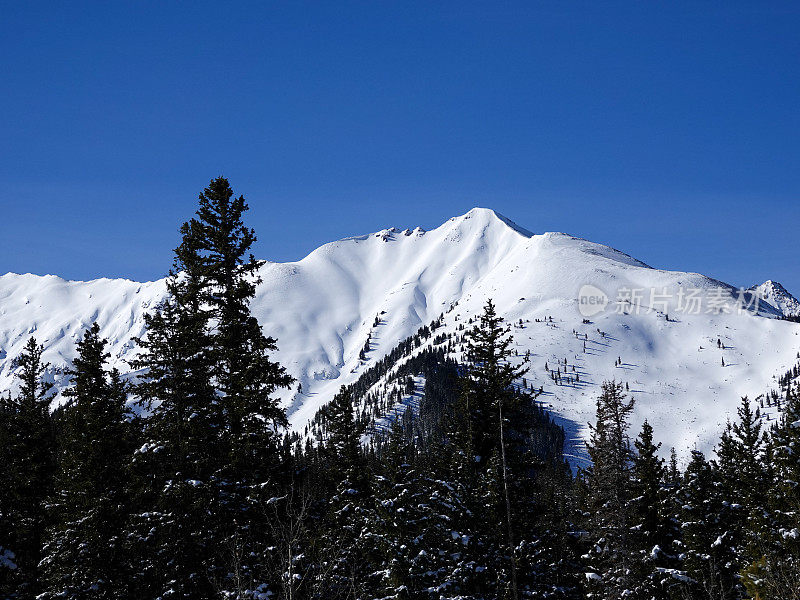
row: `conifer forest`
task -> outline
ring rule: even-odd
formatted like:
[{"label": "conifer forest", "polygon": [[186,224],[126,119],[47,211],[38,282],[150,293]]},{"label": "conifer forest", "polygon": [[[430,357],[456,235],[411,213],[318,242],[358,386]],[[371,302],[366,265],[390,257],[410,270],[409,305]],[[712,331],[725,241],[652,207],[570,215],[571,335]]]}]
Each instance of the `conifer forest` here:
[{"label": "conifer forest", "polygon": [[[514,353],[515,326],[499,316],[490,297],[456,334],[441,333],[437,320],[424,326],[337,393],[303,429],[291,428],[277,393],[299,385],[273,357],[280,341],[251,314],[261,263],[250,254],[257,235],[247,224],[247,202],[220,176],[200,194],[196,212],[180,228],[163,302],[151,308],[130,375],[110,368],[108,345],[96,323],[83,331],[59,402],[35,331],[15,361],[17,385],[0,396],[0,599],[268,600],[800,600],[800,393],[797,367],[780,378],[785,395],[778,398],[743,399],[710,455],[694,449],[681,461],[648,422],[634,431],[630,418],[639,400],[620,380],[603,381],[595,390],[596,411],[586,446],[589,461],[577,466],[565,454],[565,433],[532,383],[529,357]],[[374,394],[373,384],[391,372],[400,392],[424,380],[424,393],[414,409],[386,417],[397,398]],[[779,420],[762,420],[764,402],[781,402]],[[550,365],[553,379],[576,377],[562,365]],[[400,361],[424,339],[435,340],[431,348]]]}]

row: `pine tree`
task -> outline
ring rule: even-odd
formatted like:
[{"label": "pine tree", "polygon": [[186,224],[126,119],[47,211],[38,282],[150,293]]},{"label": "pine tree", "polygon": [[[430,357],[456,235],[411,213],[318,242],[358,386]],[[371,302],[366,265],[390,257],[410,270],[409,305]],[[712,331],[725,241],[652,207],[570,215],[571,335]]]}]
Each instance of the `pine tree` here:
[{"label": "pine tree", "polygon": [[380,449],[381,475],[377,478],[375,496],[379,527],[376,536],[385,568],[378,586],[378,597],[389,599],[426,600],[437,600],[444,595],[456,592],[456,584],[448,578],[453,566],[453,555],[460,551],[460,538],[453,535],[454,527],[458,527],[459,504],[445,483],[424,474],[422,465],[415,455],[414,444],[405,437],[402,427],[398,424],[392,430]]},{"label": "pine tree", "polygon": [[748,398],[743,397],[737,411],[738,419],[733,423],[729,423],[722,435],[717,450],[718,459],[716,464],[720,479],[720,491],[725,501],[723,508],[725,521],[731,523],[726,540],[735,548],[737,566],[742,568],[762,558],[763,554],[762,546],[766,531],[769,527],[769,516],[765,509],[767,498],[766,494],[771,485],[769,478],[770,469],[765,460],[767,447],[765,437],[762,431],[760,408],[753,408]]},{"label": "pine tree", "polygon": [[181,226],[182,242],[175,251],[174,264],[167,282],[168,297],[153,313],[145,316],[146,336],[138,342],[143,352],[131,366],[141,371],[141,380],[135,391],[143,408],[149,413],[143,424],[143,443],[134,455],[131,467],[136,513],[132,519],[129,537],[136,570],[134,577],[136,596],[144,598],[212,598],[215,594],[212,556],[217,551],[218,496],[214,479],[221,453],[220,432],[222,425],[212,384],[212,357],[205,283],[191,222]]},{"label": "pine tree", "polygon": [[737,476],[730,481],[740,503],[744,504],[749,517],[754,512],[765,505],[765,493],[769,486],[765,476],[766,471],[763,460],[765,449],[765,437],[762,431],[761,415],[758,406],[754,411],[750,400],[746,396],[741,399],[741,403],[737,410],[738,419],[732,426],[733,439],[735,444]]},{"label": "pine tree", "polygon": [[477,491],[478,487],[471,433],[472,429],[470,415],[466,412],[463,390],[459,401],[449,405],[442,419],[442,437],[428,447],[427,466],[431,477],[442,483],[442,502],[453,510],[450,523],[451,535],[456,547],[450,555],[445,574],[441,582],[441,598],[457,600],[481,597],[481,590],[486,591],[485,579],[488,572],[485,554],[486,541],[480,532],[488,525],[482,521],[484,516],[480,508]]},{"label": "pine tree", "polygon": [[[249,253],[256,236],[241,220],[248,207],[243,197],[235,198],[226,179],[213,180],[200,196],[196,217],[184,224],[168,284],[169,297],[148,320],[148,333],[142,344],[145,351],[135,367],[146,370],[138,395],[154,411],[145,428],[146,441],[136,458],[144,492],[138,543],[159,548],[146,553],[157,560],[146,563],[141,582],[162,582],[154,586],[145,584],[152,592],[166,586],[174,595],[203,598],[217,593],[239,596],[270,587],[265,578],[269,542],[265,519],[266,502],[279,494],[283,477],[280,450],[281,430],[286,424],[285,413],[272,394],[293,380],[267,355],[276,348],[275,340],[264,335],[249,307],[258,279],[259,263]],[[179,557],[160,558],[174,537],[185,550]]]},{"label": "pine tree", "polygon": [[2,468],[0,472],[0,509],[2,515],[0,555],[0,595],[10,598],[35,599],[42,590],[42,575],[40,567],[48,522],[47,505],[52,497],[55,472],[55,441],[54,428],[49,408],[53,398],[47,376],[49,364],[42,361],[43,348],[31,337],[21,353],[13,362],[20,385],[18,395],[4,399],[0,408],[0,425]]},{"label": "pine tree", "polygon": [[[236,590],[226,590],[238,594],[242,585],[262,587],[267,583],[258,580],[259,561],[269,546],[265,531],[258,529],[259,504],[280,493],[280,484],[285,478],[279,459],[280,430],[287,425],[285,413],[274,395],[277,390],[289,387],[293,380],[280,365],[269,358],[269,353],[276,350],[276,340],[265,335],[249,307],[259,281],[258,270],[263,263],[255,260],[250,251],[256,239],[254,231],[244,225],[243,214],[249,209],[243,196],[235,197],[227,179],[220,177],[213,180],[200,196],[196,217],[189,222],[188,230],[202,276],[203,296],[210,310],[210,338],[213,361],[213,384],[218,398],[215,405],[219,412],[222,459],[215,477],[221,486],[222,527],[227,530],[221,543],[236,559],[233,564],[219,564],[221,570],[234,573]],[[229,583],[221,582],[217,585],[225,592]]]},{"label": "pine tree", "polygon": [[513,510],[514,483],[523,484],[524,473],[520,472],[512,473],[512,469],[519,467],[526,450],[525,430],[531,421],[521,404],[530,398],[514,391],[514,381],[528,372],[525,363],[517,367],[509,360],[512,355],[510,329],[497,314],[493,302],[488,300],[477,324],[467,333],[467,355],[468,367],[461,402],[469,424],[469,451],[473,454],[475,467],[480,475],[479,484],[484,491],[482,501],[488,516],[487,521],[494,525],[491,535],[496,536],[498,531],[505,531],[504,539],[498,539],[496,564],[499,592],[517,600],[519,596],[518,558],[516,552],[515,521],[521,516]]},{"label": "pine tree", "polygon": [[[448,481],[458,481],[465,491],[464,498],[473,522],[466,528],[474,532],[474,539],[464,548],[461,575],[470,575],[469,584],[474,593],[488,597],[518,598],[525,594],[548,594],[557,588],[568,596],[573,575],[565,566],[571,562],[570,551],[551,537],[547,544],[552,543],[556,556],[544,556],[545,541],[540,532],[552,537],[565,525],[560,508],[546,503],[549,492],[537,493],[537,481],[554,474],[554,481],[567,476],[562,460],[563,431],[554,426],[544,412],[536,406],[534,393],[518,388],[516,383],[527,371],[527,360],[515,365],[510,329],[496,313],[493,303],[488,301],[480,318],[466,336],[467,362],[461,393],[455,407],[457,430],[449,433],[459,471]],[[553,567],[554,563],[560,563],[561,571]]]},{"label": "pine tree", "polygon": [[99,337],[99,326],[95,322],[78,344],[78,355],[68,373],[72,383],[63,394],[69,401],[59,414],[58,470],[54,500],[50,507],[52,522],[42,564],[46,574],[47,590],[40,598],[116,598],[126,594],[128,575],[125,567],[127,554],[124,544],[124,526],[128,517],[129,501],[126,494],[128,477],[127,468],[135,439],[127,406],[127,388],[116,370],[108,371],[106,367],[106,341]]},{"label": "pine tree", "polygon": [[585,570],[581,560],[581,533],[579,523],[582,519],[574,483],[568,465],[554,461],[536,473],[535,486],[529,493],[533,494],[530,514],[536,517],[528,520],[535,529],[535,536],[528,535],[519,545],[520,563],[526,566],[521,588],[523,597],[555,599],[581,599],[585,598],[583,586]]},{"label": "pine tree", "polygon": [[800,599],[800,588],[796,585],[800,578],[800,400],[798,392],[788,387],[784,413],[771,435],[771,445],[774,449],[774,477],[766,506],[769,510],[769,520],[758,532],[756,550],[761,552],[751,554],[751,561],[742,574],[743,583],[753,598],[784,598],[794,600]]},{"label": "pine tree", "polygon": [[329,466],[329,479],[333,488],[328,504],[324,534],[326,538],[325,562],[321,570],[327,578],[327,598],[368,598],[370,590],[376,586],[376,556],[379,552],[374,535],[377,528],[378,519],[374,509],[373,495],[367,472],[367,462],[360,445],[360,435],[355,420],[351,395],[348,389],[343,387],[326,408],[328,434],[322,455]]},{"label": "pine tree", "polygon": [[633,598],[648,600],[670,598],[670,589],[676,587],[677,578],[682,576],[676,543],[680,533],[672,519],[669,489],[667,485],[668,472],[663,460],[657,454],[661,444],[654,444],[652,427],[646,419],[640,433],[634,442],[635,451],[632,460],[631,499],[629,504],[631,529],[631,566],[633,585]]},{"label": "pine tree", "polygon": [[596,423],[590,427],[591,433],[587,449],[593,464],[588,471],[588,508],[591,515],[589,526],[593,549],[590,554],[595,575],[599,577],[596,584],[598,597],[612,599],[620,598],[631,593],[633,585],[631,574],[631,543],[630,486],[632,465],[630,444],[627,433],[629,425],[628,420],[634,405],[633,399],[626,401],[622,382],[603,382],[601,395],[597,399]]},{"label": "pine tree", "polygon": [[249,304],[260,281],[258,270],[264,262],[255,260],[249,252],[256,239],[254,231],[244,226],[242,218],[248,208],[243,196],[235,198],[227,180],[221,177],[213,180],[200,196],[197,217],[189,223],[199,252],[206,294],[213,320],[212,338],[215,362],[215,380],[226,420],[226,428],[233,466],[250,472],[254,458],[261,463],[266,451],[275,446],[276,430],[286,425],[286,415],[273,395],[277,389],[288,387],[293,381],[281,366],[269,359],[268,353],[277,349],[275,340],[264,335],[258,322],[250,311]]},{"label": "pine tree", "polygon": [[719,472],[705,458],[701,452],[694,450],[691,454],[691,460],[684,474],[682,485],[678,495],[682,528],[682,544],[684,549],[687,578],[681,585],[685,597],[692,598],[710,598],[722,600],[738,600],[742,591],[737,574],[734,523],[721,485]]},{"label": "pine tree", "polygon": [[674,445],[670,450],[670,457],[667,475],[667,481],[672,485],[678,484],[680,477],[680,472],[678,466],[677,454]]}]

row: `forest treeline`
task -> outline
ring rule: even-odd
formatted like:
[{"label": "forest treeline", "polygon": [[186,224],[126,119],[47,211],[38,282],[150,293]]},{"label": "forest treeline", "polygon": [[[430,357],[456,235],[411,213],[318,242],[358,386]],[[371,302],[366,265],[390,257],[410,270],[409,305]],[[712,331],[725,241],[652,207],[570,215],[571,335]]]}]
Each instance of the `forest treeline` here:
[{"label": "forest treeline", "polygon": [[149,317],[134,367],[138,374],[133,384],[109,367],[107,345],[95,323],[80,339],[62,404],[52,412],[53,395],[41,346],[32,337],[16,361],[19,389],[0,400],[0,597],[12,599],[382,599],[413,600],[468,599],[797,600],[800,592],[800,401],[789,378],[781,418],[766,427],[756,404],[744,398],[710,458],[695,450],[682,470],[674,454],[663,460],[656,433],[647,422],[635,433],[628,424],[635,405],[620,382],[603,383],[588,445],[591,467],[573,473],[563,456],[564,434],[526,386],[514,385],[526,374],[526,360],[512,354],[512,331],[489,302],[465,334],[465,360],[459,365],[440,350],[421,353],[403,376],[424,372],[427,388],[418,412],[397,420],[387,431],[365,436],[364,418],[356,412],[353,395],[365,389],[343,388],[318,416],[319,437],[290,434],[277,394],[295,382],[269,355],[277,348],[250,312],[260,265],[249,252],[256,235],[242,220],[248,205],[219,177],[200,196],[197,214],[182,226],[165,300]]}]

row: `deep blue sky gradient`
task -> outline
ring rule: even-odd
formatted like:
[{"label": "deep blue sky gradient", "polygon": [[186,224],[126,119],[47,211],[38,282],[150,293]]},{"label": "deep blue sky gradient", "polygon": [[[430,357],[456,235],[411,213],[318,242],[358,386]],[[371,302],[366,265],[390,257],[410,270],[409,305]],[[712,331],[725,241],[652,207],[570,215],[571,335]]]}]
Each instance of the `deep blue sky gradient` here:
[{"label": "deep blue sky gradient", "polygon": [[773,277],[800,295],[800,5],[793,2],[484,2],[229,3],[216,2],[0,2],[0,271],[53,273],[74,279],[109,275],[151,280],[166,273],[180,222],[192,215],[197,195],[212,177],[223,173],[251,204],[250,223],[258,230],[257,256],[274,260],[297,260],[323,242],[393,226],[430,228],[477,205],[491,207],[534,232],[558,230],[612,245],[656,267],[699,271],[741,286]]}]

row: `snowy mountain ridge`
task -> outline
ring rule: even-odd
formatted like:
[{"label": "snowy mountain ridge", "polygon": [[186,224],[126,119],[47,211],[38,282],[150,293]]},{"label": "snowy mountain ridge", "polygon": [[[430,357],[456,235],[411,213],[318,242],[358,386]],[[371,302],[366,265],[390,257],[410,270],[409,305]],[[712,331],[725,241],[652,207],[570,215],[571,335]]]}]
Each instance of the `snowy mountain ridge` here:
[{"label": "snowy mountain ridge", "polygon": [[[252,309],[266,333],[279,339],[276,357],[301,384],[283,395],[292,426],[300,429],[342,385],[354,382],[370,365],[424,325],[444,314],[442,328],[453,333],[491,297],[500,313],[511,323],[525,323],[513,331],[519,355],[531,352],[530,384],[544,387],[546,401],[577,436],[584,436],[600,383],[608,378],[626,381],[637,403],[633,426],[648,418],[667,447],[709,449],[743,394],[755,397],[777,386],[775,377],[796,363],[800,349],[800,325],[776,319],[785,308],[761,302],[758,313],[738,310],[736,289],[703,275],[654,269],[621,251],[562,233],[534,234],[491,210],[477,208],[430,231],[392,228],[325,244],[297,262],[265,262]],[[45,359],[62,368],[74,357],[74,345],[84,329],[96,320],[109,342],[113,365],[125,372],[136,351],[134,339],[145,334],[143,315],[154,308],[166,293],[165,280],[144,283],[122,280],[67,281],[54,276],[0,275],[0,390],[13,387],[12,361],[31,334],[46,347]],[[544,367],[566,359],[581,381],[555,386]],[[589,285],[608,306],[588,318],[581,312],[580,295]],[[685,289],[709,300],[697,314],[686,310]],[[54,370],[52,379],[62,386],[65,378]],[[641,291],[641,297],[626,295],[627,291]]]},{"label": "snowy mountain ridge", "polygon": [[765,301],[782,312],[785,317],[800,317],[800,302],[793,296],[779,283],[772,280],[768,280],[762,284],[748,288]]}]

